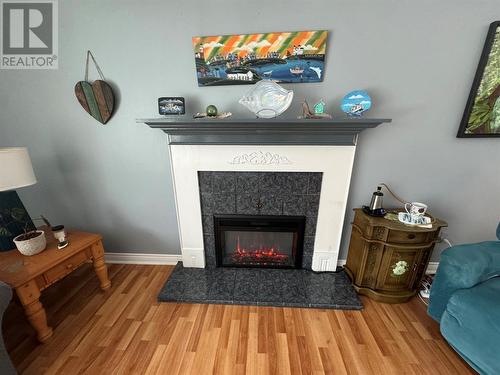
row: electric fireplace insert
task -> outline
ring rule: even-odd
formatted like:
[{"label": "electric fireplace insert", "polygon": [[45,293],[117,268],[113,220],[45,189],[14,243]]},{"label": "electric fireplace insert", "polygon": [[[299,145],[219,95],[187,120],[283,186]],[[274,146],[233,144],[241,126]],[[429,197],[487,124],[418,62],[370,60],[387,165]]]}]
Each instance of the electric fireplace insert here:
[{"label": "electric fireplace insert", "polygon": [[253,267],[276,268],[301,268],[304,236],[305,216],[261,216],[239,215],[214,215],[216,261],[217,267]]}]

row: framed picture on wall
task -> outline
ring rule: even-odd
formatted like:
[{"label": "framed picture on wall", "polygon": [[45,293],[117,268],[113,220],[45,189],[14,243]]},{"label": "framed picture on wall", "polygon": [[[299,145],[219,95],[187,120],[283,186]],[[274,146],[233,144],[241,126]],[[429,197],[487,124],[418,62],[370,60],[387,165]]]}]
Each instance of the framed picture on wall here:
[{"label": "framed picture on wall", "polygon": [[466,106],[457,137],[462,138],[489,137],[500,137],[500,21],[491,23],[483,50]]},{"label": "framed picture on wall", "polygon": [[322,82],[324,77],[325,61],[328,34],[328,30],[311,30],[307,31],[281,32],[250,34],[243,34],[208,36],[197,36],[192,38],[193,53],[195,58],[196,73],[199,87],[229,85],[254,84],[259,81],[265,79],[283,83],[301,83]]}]

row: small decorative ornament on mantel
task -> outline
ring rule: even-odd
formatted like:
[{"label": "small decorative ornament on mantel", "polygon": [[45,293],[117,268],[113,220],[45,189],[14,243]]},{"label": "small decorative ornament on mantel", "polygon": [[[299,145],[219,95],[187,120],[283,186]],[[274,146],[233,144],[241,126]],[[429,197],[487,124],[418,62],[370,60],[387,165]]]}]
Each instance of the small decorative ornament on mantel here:
[{"label": "small decorative ornament on mantel", "polygon": [[368,93],[364,90],[356,90],[350,92],[343,98],[341,106],[342,111],[351,116],[355,116],[360,117],[366,111],[370,109],[372,105],[372,101]]},{"label": "small decorative ornament on mantel", "polygon": [[268,119],[277,117],[289,108],[293,98],[293,91],[285,89],[273,81],[265,80],[256,83],[238,102],[255,114],[259,118],[263,118]]},{"label": "small decorative ornament on mantel", "polygon": [[218,110],[216,106],[214,105],[208,105],[206,109],[207,116],[210,117],[216,117],[218,113]]},{"label": "small decorative ornament on mantel", "polygon": [[325,106],[326,106],[322,99],[320,101],[315,104],[314,103],[313,109],[314,107],[314,114],[317,115],[321,115],[325,113]]},{"label": "small decorative ornament on mantel", "polygon": [[[104,76],[91,51],[87,51],[86,65],[85,72],[85,77],[84,81],[79,81],[75,86],[75,94],[80,104],[84,109],[88,113],[98,121],[103,124],[105,124],[109,121],[113,114],[115,100],[113,91],[110,85],[105,80]],[[88,80],[89,57],[91,58],[101,78],[100,80],[95,80],[92,84]]]},{"label": "small decorative ornament on mantel", "polygon": [[311,112],[308,102],[305,99],[302,104],[302,115],[297,117],[299,118],[297,119],[332,119],[332,115],[325,113],[325,107],[326,107],[325,103],[321,100],[313,106],[315,112]]},{"label": "small decorative ornament on mantel", "polygon": [[230,112],[219,112],[216,106],[212,104],[206,107],[206,111],[201,113],[197,113],[192,117],[195,119],[206,119],[204,118],[213,119],[222,119],[230,117],[233,114]]}]

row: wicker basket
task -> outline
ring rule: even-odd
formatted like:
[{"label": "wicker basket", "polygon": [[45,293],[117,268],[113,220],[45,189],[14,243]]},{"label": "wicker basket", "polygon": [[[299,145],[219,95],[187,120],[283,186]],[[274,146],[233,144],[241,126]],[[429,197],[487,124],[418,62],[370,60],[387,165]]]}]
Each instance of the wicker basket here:
[{"label": "wicker basket", "polygon": [[22,254],[26,256],[30,256],[35,255],[43,251],[46,247],[46,239],[44,231],[40,230],[37,230],[38,236],[27,240],[19,240],[24,234],[17,236],[13,240],[17,248]]}]

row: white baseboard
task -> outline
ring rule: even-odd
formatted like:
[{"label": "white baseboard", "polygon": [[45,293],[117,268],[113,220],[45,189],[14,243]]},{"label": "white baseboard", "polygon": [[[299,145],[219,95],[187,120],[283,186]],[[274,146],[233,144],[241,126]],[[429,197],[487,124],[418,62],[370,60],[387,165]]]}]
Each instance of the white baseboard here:
[{"label": "white baseboard", "polygon": [[[119,253],[105,252],[105,259],[107,263],[118,264],[130,264],[153,265],[175,265],[177,262],[182,261],[182,255],[162,254],[134,253]],[[337,265],[341,267],[345,265],[346,261],[345,259],[341,259],[343,260],[338,260]]]},{"label": "white baseboard", "polygon": [[[105,253],[105,259],[107,263],[124,264],[158,265],[175,265],[178,261],[182,261],[182,255],[162,254],[131,253]],[[435,274],[438,266],[439,262],[430,262],[426,271],[427,274]],[[345,259],[339,259],[337,262],[337,266],[341,267],[345,265],[346,261]]]},{"label": "white baseboard", "polygon": [[130,264],[153,265],[175,265],[178,261],[182,261],[182,255],[162,254],[131,253],[111,253],[105,252],[105,260],[107,263],[124,264]]}]

